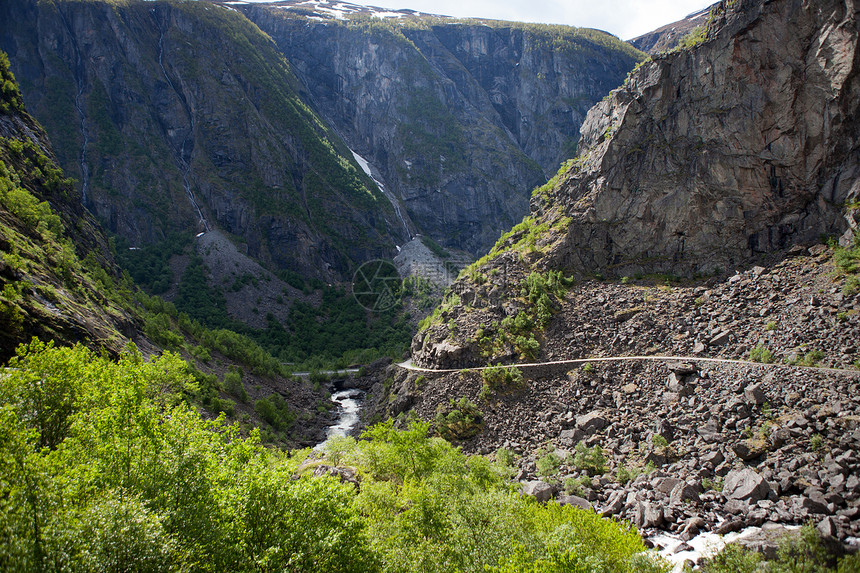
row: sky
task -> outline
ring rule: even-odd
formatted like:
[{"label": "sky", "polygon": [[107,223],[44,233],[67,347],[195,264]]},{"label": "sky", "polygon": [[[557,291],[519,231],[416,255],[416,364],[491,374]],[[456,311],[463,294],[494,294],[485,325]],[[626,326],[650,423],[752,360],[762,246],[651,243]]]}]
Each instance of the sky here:
[{"label": "sky", "polygon": [[601,29],[614,34],[624,40],[628,40],[667,24],[682,19],[687,15],[713,4],[714,0],[496,0],[350,0],[356,4],[398,9],[406,8],[428,13],[459,17],[471,17],[506,20],[560,24]]}]

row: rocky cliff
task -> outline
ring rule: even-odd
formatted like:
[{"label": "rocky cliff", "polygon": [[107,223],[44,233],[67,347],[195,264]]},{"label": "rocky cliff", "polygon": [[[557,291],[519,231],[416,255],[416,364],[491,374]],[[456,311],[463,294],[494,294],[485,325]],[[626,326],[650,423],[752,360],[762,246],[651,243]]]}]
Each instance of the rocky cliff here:
[{"label": "rocky cliff", "polygon": [[82,202],[113,230],[138,245],[159,240],[171,232],[219,227],[240,238],[250,256],[276,266],[327,279],[343,278],[356,261],[394,254],[394,246],[408,237],[391,204],[364,173],[338,136],[307,106],[289,66],[270,39],[234,9],[206,3],[170,2],[15,2],[0,6],[0,47],[8,51],[26,101],[51,136],[63,167],[78,180]]},{"label": "rocky cliff", "polygon": [[4,361],[14,354],[16,346],[34,336],[64,343],[80,343],[118,353],[134,331],[133,319],[121,299],[113,291],[118,274],[105,238],[97,224],[76,198],[71,181],[63,176],[44,131],[27,112],[5,54],[0,52],[0,200],[0,344],[0,360]]},{"label": "rocky cliff", "polygon": [[858,21],[850,5],[835,1],[811,4],[795,1],[722,3],[713,11],[703,43],[643,64],[608,98],[591,109],[583,125],[579,158],[568,163],[551,183],[534,192],[530,216],[508,234],[453,287],[453,295],[433,316],[413,341],[413,357],[426,364],[474,364],[489,359],[523,359],[540,355],[540,332],[560,306],[563,290],[557,272],[576,277],[632,277],[660,273],[687,278],[746,268],[763,257],[798,244],[813,244],[823,235],[840,237],[849,246],[857,227],[858,117]]},{"label": "rocky cliff", "polygon": [[[26,101],[53,139],[61,165],[78,181],[83,203],[112,230],[136,245],[158,242],[176,231],[221,228],[237,238],[248,255],[271,266],[329,280],[344,280],[357,263],[376,257],[388,257],[417,231],[434,237],[446,245],[482,252],[527,211],[528,192],[574,152],[574,139],[588,107],[617,85],[642,55],[611,36],[588,30],[478,22],[465,24],[416,15],[397,20],[310,10],[293,2],[248,6],[235,2],[167,2],[17,2],[0,6],[0,47],[8,52]],[[365,171],[385,185],[381,191]]]},{"label": "rocky cliff", "polygon": [[695,29],[704,29],[711,11],[718,4],[714,4],[701,10],[691,13],[683,19],[660,27],[652,31],[637,37],[629,41],[631,45],[644,52],[651,54],[667,52],[677,47],[682,40]]},{"label": "rocky cliff", "polygon": [[232,2],[276,41],[313,97],[313,103],[357,153],[368,159],[390,191],[405,203],[407,213],[418,230],[449,246],[481,253],[527,211],[528,190],[544,182],[561,161],[575,155],[575,138],[587,109],[623,80],[624,75],[643,56],[612,36],[593,30],[484,21],[463,21],[402,13],[383,19],[353,5],[337,3],[334,17],[329,3],[313,12],[304,4],[289,1],[266,5]]},{"label": "rocky cliff", "polygon": [[624,86],[590,110],[582,129],[580,158],[550,193],[533,201],[537,212],[561,207],[572,220],[562,244],[549,255],[555,265],[582,272],[607,271],[617,275],[659,271],[685,275],[732,268],[759,254],[843,232],[853,223],[844,216],[843,205],[857,200],[858,127],[858,24],[854,10],[842,2],[749,2],[721,3],[713,13],[705,42],[673,55],[656,58],[635,71]]}]

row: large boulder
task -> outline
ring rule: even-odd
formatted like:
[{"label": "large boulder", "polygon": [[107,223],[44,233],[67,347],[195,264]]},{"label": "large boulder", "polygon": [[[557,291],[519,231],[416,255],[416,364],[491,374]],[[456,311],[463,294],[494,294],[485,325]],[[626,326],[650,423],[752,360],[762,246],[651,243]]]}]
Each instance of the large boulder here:
[{"label": "large boulder", "polygon": [[533,480],[523,484],[521,488],[521,494],[534,497],[539,502],[546,502],[553,498],[554,490],[553,486],[545,482],[538,480]]},{"label": "large boulder", "polygon": [[660,527],[664,522],[664,515],[663,508],[660,504],[646,501],[642,501],[637,503],[634,509],[632,518],[635,525],[640,529],[656,527]]},{"label": "large boulder", "polygon": [[726,476],[724,482],[723,493],[728,499],[733,500],[746,501],[752,504],[767,498],[771,494],[772,490],[767,481],[759,474],[750,468],[742,468],[744,469],[730,471]]},{"label": "large boulder", "polygon": [[587,434],[589,434],[595,431],[599,431],[609,425],[607,420],[600,411],[595,411],[576,418],[576,427]]}]

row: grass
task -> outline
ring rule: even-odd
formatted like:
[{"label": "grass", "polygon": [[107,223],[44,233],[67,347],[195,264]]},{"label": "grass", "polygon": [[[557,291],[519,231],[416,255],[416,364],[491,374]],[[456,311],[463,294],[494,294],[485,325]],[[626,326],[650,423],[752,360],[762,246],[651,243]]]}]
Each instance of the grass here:
[{"label": "grass", "polygon": [[843,247],[834,241],[829,244],[833,250],[833,261],[837,268],[837,274],[845,279],[843,286],[843,293],[847,296],[860,292],[860,262],[860,234],[855,234],[851,247]]},{"label": "grass", "polygon": [[790,360],[786,359],[786,364],[793,365],[811,367],[815,367],[825,355],[822,351],[816,350],[812,350],[803,355],[802,357],[798,356]]},{"label": "grass", "polygon": [[772,363],[773,361],[773,353],[768,349],[762,345],[760,345],[750,350],[749,354],[749,358],[751,362]]},{"label": "grass", "polygon": [[775,559],[766,562],[760,553],[734,543],[728,545],[717,555],[704,559],[700,563],[701,570],[705,573],[754,573],[764,571],[775,573],[847,573],[860,571],[860,554],[838,557],[827,550],[813,524],[809,522],[802,527],[798,535],[789,533],[780,539]]}]

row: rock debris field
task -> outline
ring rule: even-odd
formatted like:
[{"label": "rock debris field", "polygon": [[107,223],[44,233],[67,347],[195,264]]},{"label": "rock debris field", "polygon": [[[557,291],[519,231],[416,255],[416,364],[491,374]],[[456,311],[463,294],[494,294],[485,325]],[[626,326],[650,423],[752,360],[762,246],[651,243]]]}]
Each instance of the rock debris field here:
[{"label": "rock debris field", "polygon": [[[860,536],[860,373],[856,366],[860,297],[842,289],[844,279],[834,274],[830,250],[820,245],[766,265],[695,285],[658,287],[591,281],[574,286],[545,334],[542,347],[544,361],[604,356],[681,355],[683,360],[635,360],[571,365],[556,373],[524,371],[522,384],[482,391],[481,371],[467,369],[448,373],[409,372],[393,365],[371,371],[364,383],[371,389],[364,420],[380,414],[433,420],[455,408],[452,402],[467,397],[479,410],[476,435],[459,441],[465,451],[498,457],[501,448],[512,453],[512,477],[521,483],[523,492],[543,500],[554,498],[635,523],[646,534],[669,530],[685,541],[704,531],[726,533],[752,526],[773,527],[812,521],[826,538],[843,540]],[[748,359],[773,363],[713,363],[702,358]]]}]

